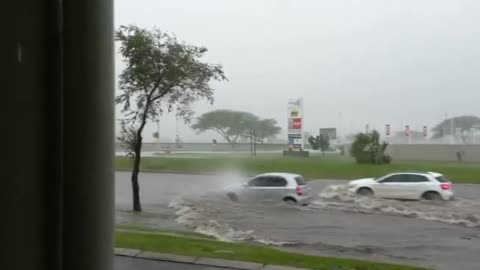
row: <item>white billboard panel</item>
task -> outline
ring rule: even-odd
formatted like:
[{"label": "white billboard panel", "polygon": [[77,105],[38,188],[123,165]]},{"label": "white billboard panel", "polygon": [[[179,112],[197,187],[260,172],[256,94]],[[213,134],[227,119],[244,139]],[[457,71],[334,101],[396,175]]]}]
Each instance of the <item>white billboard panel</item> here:
[{"label": "white billboard panel", "polygon": [[288,115],[287,119],[288,127],[288,139],[289,149],[299,150],[304,148],[303,137],[303,129],[304,125],[303,112],[303,99],[290,99],[288,102]]}]

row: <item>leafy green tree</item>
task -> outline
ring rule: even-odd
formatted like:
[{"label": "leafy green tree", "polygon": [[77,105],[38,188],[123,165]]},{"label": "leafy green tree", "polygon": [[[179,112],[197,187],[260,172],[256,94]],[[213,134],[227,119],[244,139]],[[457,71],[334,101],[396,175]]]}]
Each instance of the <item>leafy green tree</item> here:
[{"label": "leafy green tree", "polygon": [[356,159],[357,163],[368,163],[372,162],[370,153],[368,151],[368,145],[370,144],[371,140],[369,134],[365,133],[358,133],[355,137],[350,149],[351,153],[352,156]]},{"label": "leafy green tree", "polygon": [[265,139],[274,137],[281,132],[281,128],[277,124],[276,120],[272,119],[260,119],[259,120],[257,116],[253,121],[247,124],[248,131],[245,136],[247,138],[254,138],[255,142],[262,143],[266,140]]},{"label": "leafy green tree", "polygon": [[452,135],[452,127],[454,132],[458,128],[462,131],[468,131],[477,125],[480,125],[480,118],[476,116],[459,116],[451,118],[444,120],[432,128],[432,138],[437,139],[448,135]]},{"label": "leafy green tree", "polygon": [[133,197],[133,211],[141,211],[138,177],[141,159],[142,133],[148,121],[152,121],[165,112],[170,112],[176,108],[178,116],[188,121],[193,113],[189,108],[191,103],[199,99],[205,99],[213,103],[213,90],[208,83],[212,80],[226,80],[221,66],[205,63],[201,61],[202,56],[207,52],[206,48],[189,45],[179,41],[175,37],[157,29],[149,30],[130,25],[131,26],[121,26],[115,34],[115,38],[120,44],[120,52],[126,65],[119,78],[119,87],[120,93],[116,98],[116,103],[122,105],[122,112],[125,117],[122,122],[122,131],[119,139],[128,149],[133,159],[133,165],[131,178]]},{"label": "leafy green tree", "polygon": [[273,119],[261,119],[251,113],[231,110],[217,110],[209,112],[203,114],[197,118],[197,122],[190,127],[199,133],[204,132],[209,130],[217,133],[225,139],[231,146],[233,150],[236,144],[243,138],[255,138],[255,142],[262,142],[267,138],[272,137],[279,133],[281,129],[276,125],[276,121]]},{"label": "leafy green tree", "polygon": [[380,143],[380,134],[375,129],[371,132],[367,133],[358,133],[355,138],[350,150],[351,155],[356,159],[357,163],[369,163],[376,164],[391,163],[391,157],[385,154],[388,144],[387,142]]},{"label": "leafy green tree", "polygon": [[308,137],[308,141],[311,146],[313,150],[318,150],[320,149],[322,153],[322,155],[324,155],[326,150],[328,150],[330,146],[330,139],[327,135],[323,134],[322,134],[319,136],[314,137],[312,136]]},{"label": "leafy green tree", "polygon": [[249,113],[230,110],[217,110],[208,112],[201,115],[196,119],[196,123],[190,126],[199,133],[204,132],[209,130],[217,133],[229,143],[233,149],[239,140],[249,131],[248,127],[250,123],[254,122],[256,118],[253,114]]},{"label": "leafy green tree", "polygon": [[328,150],[330,146],[330,140],[329,136],[328,136],[324,134],[320,134],[320,136],[318,136],[318,145],[321,151],[322,151],[322,155],[324,155],[326,150]]},{"label": "leafy green tree", "polygon": [[135,156],[135,149],[137,141],[137,130],[134,128],[130,126],[124,121],[123,120],[120,124],[121,127],[120,132],[120,136],[116,138],[120,142],[120,147],[127,151],[127,157],[131,158],[133,160]]}]

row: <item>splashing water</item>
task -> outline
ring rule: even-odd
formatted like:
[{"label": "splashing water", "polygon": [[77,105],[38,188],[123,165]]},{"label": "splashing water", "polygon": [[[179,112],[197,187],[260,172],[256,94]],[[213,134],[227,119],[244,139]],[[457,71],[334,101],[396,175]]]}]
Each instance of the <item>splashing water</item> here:
[{"label": "splashing water", "polygon": [[209,218],[211,216],[217,216],[214,210],[201,203],[200,200],[196,201],[192,199],[177,198],[169,204],[169,208],[176,210],[175,215],[177,216],[176,221],[178,223],[193,229],[195,232],[214,237],[218,240],[229,242],[242,241],[249,241],[265,245],[278,246],[290,246],[295,245],[298,243],[283,241],[275,241],[267,239],[261,239],[254,236],[254,230],[236,230],[229,225],[213,219]]},{"label": "splashing water", "polygon": [[349,191],[348,185],[331,185],[324,189],[319,195],[320,199],[311,204],[310,209],[330,209],[363,213],[384,214],[396,215],[410,217],[414,217],[427,220],[443,222],[450,224],[457,224],[472,227],[480,227],[480,203],[472,200],[459,199],[454,201],[442,202],[414,201],[406,201],[390,200],[367,197],[361,197]]},{"label": "splashing water", "polygon": [[223,224],[215,220],[210,219],[206,219],[206,212],[208,209],[196,206],[192,203],[188,202],[181,198],[172,201],[168,206],[176,210],[176,222],[193,229],[195,232],[215,237],[216,239],[229,242],[235,241],[248,240],[252,238],[253,231],[236,231],[227,224]]}]

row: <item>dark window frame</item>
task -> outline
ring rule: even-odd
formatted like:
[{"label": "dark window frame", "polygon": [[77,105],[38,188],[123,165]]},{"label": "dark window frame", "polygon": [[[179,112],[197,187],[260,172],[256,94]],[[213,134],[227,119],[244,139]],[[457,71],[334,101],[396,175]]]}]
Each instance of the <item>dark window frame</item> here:
[{"label": "dark window frame", "polygon": [[451,182],[446,176],[442,175],[441,176],[435,177],[434,177],[437,182],[444,183],[449,183]]},{"label": "dark window frame", "polygon": [[414,178],[415,177],[419,179],[421,178],[424,180],[422,181],[412,181],[410,180],[406,182],[411,183],[421,183],[430,182],[429,178],[427,176],[418,174],[409,174],[408,178],[406,179],[410,178]]},{"label": "dark window frame", "polygon": [[[249,181],[248,184],[249,187],[285,187],[288,185],[288,181],[284,177],[278,176],[261,176],[254,178]],[[280,179],[283,180],[282,185],[272,185],[273,181],[274,183],[273,179],[280,180]],[[253,182],[256,181],[255,185],[251,185],[251,182]]]},{"label": "dark window frame", "polygon": [[300,186],[305,186],[306,184],[306,183],[305,179],[301,176],[295,176],[294,178],[297,185]]},{"label": "dark window frame", "polygon": [[[257,177],[250,179],[247,185],[249,187],[258,187],[258,183],[260,182],[262,177]],[[254,185],[251,184],[254,182],[256,182],[256,184]]]},{"label": "dark window frame", "polygon": [[[271,176],[268,178],[270,181],[270,182],[268,186],[265,187],[286,187],[288,185],[288,181],[283,177],[279,176]],[[280,183],[281,181],[281,184],[275,184],[275,182]],[[274,185],[271,184],[273,183]]]},{"label": "dark window frame", "polygon": [[397,177],[401,177],[404,175],[402,174],[395,174],[393,175],[388,176],[385,178],[381,179],[381,180],[377,182],[380,183],[405,183],[402,181],[386,181],[386,180]]}]

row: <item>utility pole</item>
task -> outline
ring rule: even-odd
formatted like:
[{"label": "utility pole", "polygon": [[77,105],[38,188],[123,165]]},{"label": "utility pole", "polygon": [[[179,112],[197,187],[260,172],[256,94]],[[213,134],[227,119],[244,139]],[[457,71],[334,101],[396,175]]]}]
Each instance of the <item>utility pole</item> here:
[{"label": "utility pole", "polygon": [[446,127],[447,123],[448,115],[446,112],[445,115],[444,122],[442,122],[446,124],[442,125],[442,131],[443,135],[442,133],[444,139],[444,143],[448,143],[449,142],[445,142],[445,138],[449,138],[446,136],[448,135],[447,132],[448,129]]},{"label": "utility pole", "polygon": [[177,110],[177,108],[175,108],[175,128],[176,134],[175,139],[177,149],[178,148],[180,147],[180,143],[179,130],[179,118]]},{"label": "utility pole", "polygon": [[343,133],[343,114],[344,113],[340,112],[338,114],[338,119],[337,136],[337,140],[339,141],[338,137],[339,139]]},{"label": "utility pole", "polygon": [[159,118],[155,120],[156,126],[156,132],[154,133],[155,137],[155,148],[159,151],[161,150],[160,143],[160,116],[157,117]]},{"label": "utility pole", "polygon": [[254,129],[253,132],[253,155],[256,156],[256,133]]},{"label": "utility pole", "polygon": [[250,135],[249,133],[250,137],[249,135],[250,143],[250,155],[253,156],[253,132],[251,131],[249,131]]},{"label": "utility pole", "polygon": [[455,142],[455,136],[456,138],[454,123],[454,119],[452,116],[450,119],[450,128],[452,137],[451,138],[451,144],[454,144]]},{"label": "utility pole", "polygon": [[250,152],[251,156],[256,156],[256,134],[255,130],[251,130],[250,132],[249,130],[250,144]]}]

